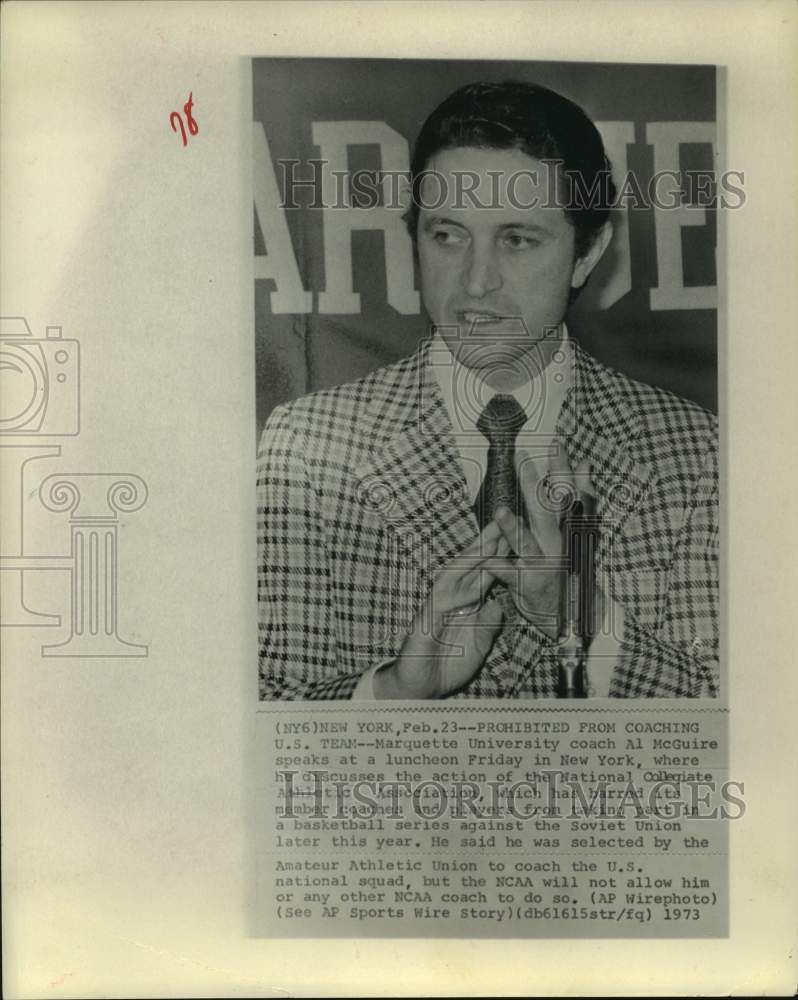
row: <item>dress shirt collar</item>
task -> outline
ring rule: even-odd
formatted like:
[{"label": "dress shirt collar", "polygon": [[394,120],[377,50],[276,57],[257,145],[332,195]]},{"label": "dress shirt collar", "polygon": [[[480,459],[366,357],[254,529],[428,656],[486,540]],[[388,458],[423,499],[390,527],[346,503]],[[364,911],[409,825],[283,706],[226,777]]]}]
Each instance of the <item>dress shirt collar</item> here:
[{"label": "dress shirt collar", "polygon": [[[482,410],[492,397],[502,391],[489,385],[478,372],[463,365],[454,358],[440,333],[436,332],[431,342],[429,359],[452,425],[455,440],[458,444],[476,434],[480,440],[486,441],[477,430],[476,424]],[[562,323],[562,350],[556,352],[551,362],[510,393],[519,403],[527,416],[527,423],[520,434],[554,435],[562,406],[572,381],[573,361],[566,325]]]}]

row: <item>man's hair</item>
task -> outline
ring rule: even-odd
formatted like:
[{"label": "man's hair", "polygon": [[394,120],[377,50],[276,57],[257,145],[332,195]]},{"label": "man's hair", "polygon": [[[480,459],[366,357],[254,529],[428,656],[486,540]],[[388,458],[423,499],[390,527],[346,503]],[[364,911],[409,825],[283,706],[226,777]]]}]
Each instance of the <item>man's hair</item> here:
[{"label": "man's hair", "polygon": [[556,92],[535,84],[518,81],[499,82],[475,82],[462,87],[449,96],[427,118],[417,138],[411,162],[412,201],[405,218],[411,236],[415,243],[419,213],[419,185],[430,159],[441,150],[465,147],[489,149],[517,149],[540,161],[559,162],[563,183],[559,204],[576,231],[576,254],[583,256],[607,220],[616,195],[611,175],[611,166],[596,126],[579,106]]}]

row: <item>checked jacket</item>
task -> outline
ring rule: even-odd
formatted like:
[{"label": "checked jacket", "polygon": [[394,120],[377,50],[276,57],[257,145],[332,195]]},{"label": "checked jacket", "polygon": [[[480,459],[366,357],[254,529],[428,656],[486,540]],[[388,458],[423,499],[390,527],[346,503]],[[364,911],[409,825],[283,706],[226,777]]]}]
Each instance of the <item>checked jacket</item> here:
[{"label": "checked jacket", "polygon": [[[258,541],[259,671],[261,699],[313,700],[350,698],[364,670],[397,655],[417,610],[425,601],[437,572],[476,537],[478,528],[458,459],[450,418],[428,360],[428,342],[411,356],[353,383],[312,394],[274,409],[264,429],[258,455]],[[624,628],[610,683],[611,697],[691,697],[718,694],[717,428],[715,418],[696,405],[606,368],[573,343],[573,380],[559,415],[558,430],[573,469],[586,459],[596,495],[600,528],[596,571],[624,613]],[[481,670],[454,698],[552,698],[557,696],[557,645],[516,613],[509,613]]]}]

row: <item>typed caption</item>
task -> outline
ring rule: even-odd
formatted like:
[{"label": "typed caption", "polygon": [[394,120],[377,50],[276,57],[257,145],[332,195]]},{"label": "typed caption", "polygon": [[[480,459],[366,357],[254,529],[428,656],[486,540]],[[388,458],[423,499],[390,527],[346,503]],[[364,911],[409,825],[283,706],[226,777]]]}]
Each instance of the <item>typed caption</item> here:
[{"label": "typed caption", "polygon": [[745,814],[744,785],[731,779],[726,768],[726,710],[718,708],[614,709],[368,707],[263,709],[258,713],[257,934],[262,936],[543,937],[724,937],[728,930],[727,826]]}]

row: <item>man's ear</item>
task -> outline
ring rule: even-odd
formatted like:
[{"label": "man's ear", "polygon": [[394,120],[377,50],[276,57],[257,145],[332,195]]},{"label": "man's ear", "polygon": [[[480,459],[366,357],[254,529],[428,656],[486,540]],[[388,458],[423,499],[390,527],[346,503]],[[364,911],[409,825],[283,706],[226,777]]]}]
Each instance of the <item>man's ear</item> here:
[{"label": "man's ear", "polygon": [[608,220],[597,233],[590,246],[583,256],[577,259],[572,276],[571,283],[572,288],[581,288],[585,283],[607,248],[612,238],[613,230],[612,223]]}]

